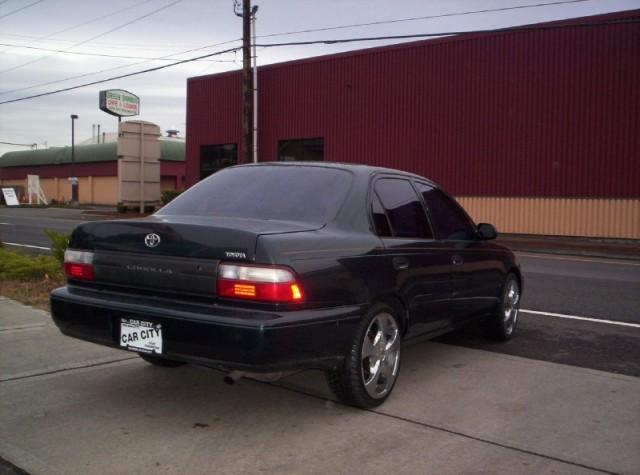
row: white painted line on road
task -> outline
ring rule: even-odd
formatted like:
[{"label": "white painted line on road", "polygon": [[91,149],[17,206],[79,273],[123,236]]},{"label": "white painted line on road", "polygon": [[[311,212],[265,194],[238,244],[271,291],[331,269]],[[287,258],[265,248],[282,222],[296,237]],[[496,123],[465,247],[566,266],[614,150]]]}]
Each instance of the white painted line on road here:
[{"label": "white painted line on road", "polygon": [[0,222],[0,225],[13,225],[12,223]]},{"label": "white painted line on road", "polygon": [[561,318],[576,320],[587,321],[597,323],[601,323],[636,328],[640,328],[640,324],[625,322],[602,319],[561,314],[548,312],[529,310],[521,309],[520,312],[524,313]]},{"label": "white painted line on road", "polygon": [[7,242],[3,242],[3,244],[13,246],[23,247],[30,248],[45,250],[52,250],[50,249],[52,248],[33,245],[22,244],[16,243]]},{"label": "white painted line on road", "polygon": [[542,259],[571,261],[600,263],[611,264],[625,265],[634,266],[640,266],[640,262],[635,262],[622,260],[603,258],[587,258],[567,256],[560,256],[540,253],[536,253],[516,252],[517,255],[522,257]]}]

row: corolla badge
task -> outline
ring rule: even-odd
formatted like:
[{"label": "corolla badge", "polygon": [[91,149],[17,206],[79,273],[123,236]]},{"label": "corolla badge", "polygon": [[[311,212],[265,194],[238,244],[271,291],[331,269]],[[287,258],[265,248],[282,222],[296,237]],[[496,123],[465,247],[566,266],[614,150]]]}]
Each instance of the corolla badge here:
[{"label": "corolla badge", "polygon": [[160,244],[161,240],[160,236],[154,233],[150,233],[145,236],[144,241],[146,246],[150,248],[152,248],[156,247]]}]

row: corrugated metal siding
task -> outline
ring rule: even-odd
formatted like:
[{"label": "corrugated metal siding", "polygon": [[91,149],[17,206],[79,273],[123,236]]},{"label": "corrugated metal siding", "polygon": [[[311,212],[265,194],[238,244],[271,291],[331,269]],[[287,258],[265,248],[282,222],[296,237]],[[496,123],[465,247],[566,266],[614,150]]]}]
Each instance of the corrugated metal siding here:
[{"label": "corrugated metal siding", "polygon": [[231,143],[237,143],[239,147],[239,157],[243,155],[241,142],[242,126],[242,84],[241,73],[234,72],[199,78],[189,79],[187,85],[187,101],[186,170],[187,182],[190,186],[200,180],[200,146],[205,145]]},{"label": "corrugated metal siding", "polygon": [[[0,168],[0,179],[20,179],[24,178],[29,174],[34,174],[38,175],[42,178],[61,177],[67,177],[71,176],[72,165],[68,164],[62,164],[60,165],[49,165],[18,167],[12,167]],[[117,160],[107,162],[75,164],[75,170],[76,176],[113,176],[117,175]]]},{"label": "corrugated metal siding", "polygon": [[503,197],[457,197],[458,202],[463,206],[476,222],[488,222],[494,224],[500,232],[513,233],[616,238],[640,239],[640,200],[610,199],[533,198]]},{"label": "corrugated metal siding", "polygon": [[[24,178],[29,174],[33,174],[38,175],[42,178],[62,177],[66,178],[72,175],[72,167],[69,163],[59,165],[47,165],[37,166],[0,168],[0,179],[20,179]],[[77,176],[117,176],[117,159],[107,162],[75,164],[75,172]],[[181,177],[185,175],[185,164],[178,162],[160,160],[161,175],[173,175]]]},{"label": "corrugated metal siding", "polygon": [[[640,24],[619,24],[593,27],[572,27],[428,41],[264,67],[259,70],[260,161],[277,160],[277,143],[282,139],[325,137],[325,160],[373,164],[412,171],[432,178],[456,195],[491,196],[640,197]],[[241,78],[239,72],[193,79],[188,82],[187,131],[188,184],[198,181],[199,145],[234,142],[241,144]],[[637,11],[618,16],[637,19]]]}]

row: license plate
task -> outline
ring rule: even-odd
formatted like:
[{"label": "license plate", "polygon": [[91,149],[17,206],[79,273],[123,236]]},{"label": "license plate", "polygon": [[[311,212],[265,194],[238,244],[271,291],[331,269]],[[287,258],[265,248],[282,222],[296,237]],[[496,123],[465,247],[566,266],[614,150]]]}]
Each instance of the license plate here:
[{"label": "license plate", "polygon": [[150,322],[136,319],[122,318],[120,322],[120,346],[132,351],[147,353],[162,354],[163,348],[162,329],[160,324]]}]

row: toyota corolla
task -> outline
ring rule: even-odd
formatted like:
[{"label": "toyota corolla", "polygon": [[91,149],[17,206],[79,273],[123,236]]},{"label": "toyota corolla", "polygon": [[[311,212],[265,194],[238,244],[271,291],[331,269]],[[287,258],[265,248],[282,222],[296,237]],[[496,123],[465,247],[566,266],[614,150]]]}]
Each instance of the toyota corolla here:
[{"label": "toyota corolla", "polygon": [[192,362],[222,369],[230,382],[242,376],[271,379],[290,371],[311,368],[326,370],[328,384],[338,398],[357,407],[371,407],[381,404],[391,393],[400,372],[403,339],[419,335],[434,337],[476,320],[491,338],[509,340],[515,332],[522,285],[520,270],[511,251],[493,241],[497,232],[491,224],[475,225],[465,211],[433,181],[412,174],[384,168],[326,163],[268,163],[227,168],[198,183],[148,218],[83,223],[74,230],[65,257],[66,286],[51,292],[51,308],[54,321],[65,335],[137,353],[151,364],[170,367]]}]

